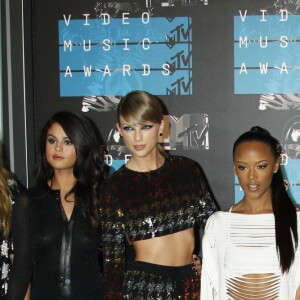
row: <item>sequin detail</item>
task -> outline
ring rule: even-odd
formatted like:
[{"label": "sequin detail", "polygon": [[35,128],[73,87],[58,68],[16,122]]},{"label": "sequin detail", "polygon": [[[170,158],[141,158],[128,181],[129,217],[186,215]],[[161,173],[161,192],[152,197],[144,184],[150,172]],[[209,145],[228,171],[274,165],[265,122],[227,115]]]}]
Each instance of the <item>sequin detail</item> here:
[{"label": "sequin detail", "polygon": [[[1,236],[0,253],[0,261],[1,279],[0,298],[6,299],[5,298],[7,293],[10,270],[12,264],[11,257],[13,253],[13,245],[11,237],[7,239],[3,239],[3,236]],[[11,194],[9,196],[10,202],[13,209],[15,202],[15,200],[18,196],[19,195],[22,188],[19,184],[15,179],[8,179],[7,184],[9,188]],[[1,231],[1,235],[3,234]]]},{"label": "sequin detail", "polygon": [[158,300],[156,299],[165,300],[176,300],[180,299],[185,300],[200,300],[200,277],[196,275],[195,271],[193,271],[191,265],[180,267],[170,267],[157,265],[149,263],[135,261],[129,265],[129,269],[126,273],[123,286],[123,299],[140,300]]},{"label": "sequin detail", "polygon": [[208,217],[217,210],[206,183],[203,172],[197,163],[187,158],[179,156],[167,157],[164,164],[160,169],[148,172],[137,172],[130,170],[125,166],[122,167],[109,178],[103,186],[101,201],[102,208],[103,248],[105,285],[106,291],[106,299],[122,299],[122,287],[125,271],[125,245],[124,238],[126,234],[131,241],[143,240],[166,235],[185,230],[196,225],[203,228]]}]

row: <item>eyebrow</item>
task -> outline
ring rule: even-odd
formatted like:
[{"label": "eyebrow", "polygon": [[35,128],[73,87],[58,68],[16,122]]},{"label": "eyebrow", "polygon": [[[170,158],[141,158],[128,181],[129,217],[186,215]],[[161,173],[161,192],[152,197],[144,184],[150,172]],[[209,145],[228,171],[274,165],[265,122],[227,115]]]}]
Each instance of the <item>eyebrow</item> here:
[{"label": "eyebrow", "polygon": [[[268,160],[259,160],[261,161],[257,161],[256,163],[269,162]],[[241,163],[248,164],[246,162],[240,161],[236,161],[236,163]]]},{"label": "eyebrow", "polygon": [[154,125],[155,123],[151,121],[144,121],[141,123],[134,124],[136,123],[121,122],[120,123],[121,126],[129,126],[134,127],[139,126],[150,125]]},{"label": "eyebrow", "polygon": [[[53,137],[57,139],[58,138],[54,135],[50,133],[49,134],[48,132],[47,137]],[[71,138],[68,137],[63,137],[64,140],[69,139]]]}]

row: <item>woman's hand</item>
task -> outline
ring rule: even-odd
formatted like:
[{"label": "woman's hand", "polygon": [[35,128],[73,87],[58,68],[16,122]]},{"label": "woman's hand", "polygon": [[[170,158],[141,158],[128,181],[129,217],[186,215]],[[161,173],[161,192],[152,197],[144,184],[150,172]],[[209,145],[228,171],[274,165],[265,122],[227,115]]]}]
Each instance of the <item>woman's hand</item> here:
[{"label": "woman's hand", "polygon": [[197,276],[198,274],[200,277],[202,265],[202,261],[201,257],[194,254],[193,255],[193,259],[192,263],[193,267],[193,270],[195,270]]},{"label": "woman's hand", "polygon": [[30,300],[31,292],[31,283],[30,283],[27,290],[24,300]]}]

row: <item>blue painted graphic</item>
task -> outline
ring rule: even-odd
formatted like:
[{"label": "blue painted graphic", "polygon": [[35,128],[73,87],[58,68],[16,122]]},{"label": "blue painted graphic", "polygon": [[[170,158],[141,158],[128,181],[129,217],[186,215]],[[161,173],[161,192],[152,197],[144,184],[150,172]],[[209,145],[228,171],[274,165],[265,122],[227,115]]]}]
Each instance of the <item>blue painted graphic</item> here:
[{"label": "blue painted graphic", "polygon": [[106,96],[123,95],[132,90],[143,89],[158,95],[192,95],[192,23],[190,17],[177,17],[173,19],[159,17],[139,18],[129,18],[125,20],[121,18],[112,18],[108,21],[103,19],[73,19],[67,15],[63,20],[58,20],[59,34],[60,97],[81,96]]},{"label": "blue painted graphic", "polygon": [[288,190],[293,200],[295,200],[299,205],[300,203],[300,172],[299,174],[300,166],[300,159],[289,159],[288,162],[287,166],[285,168],[285,178],[287,179],[288,185],[289,185]]},{"label": "blue painted graphic", "polygon": [[245,15],[243,11],[240,16],[234,16],[234,94],[248,94],[279,93],[283,94],[292,93],[300,93],[300,15],[275,15],[255,16]]},{"label": "blue painted graphic", "polygon": [[235,203],[238,203],[241,199],[242,201],[242,199],[244,195],[244,193],[240,186],[238,180],[238,178],[235,174],[234,178],[235,186]]}]

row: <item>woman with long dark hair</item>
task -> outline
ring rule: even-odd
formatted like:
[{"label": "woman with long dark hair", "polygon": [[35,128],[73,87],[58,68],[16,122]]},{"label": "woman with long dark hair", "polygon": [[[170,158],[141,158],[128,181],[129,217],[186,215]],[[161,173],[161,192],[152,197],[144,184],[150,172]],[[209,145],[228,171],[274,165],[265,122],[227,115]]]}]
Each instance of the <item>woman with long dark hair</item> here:
[{"label": "woman with long dark hair", "polygon": [[203,259],[201,296],[206,300],[216,299],[225,300],[271,299],[290,300],[300,299],[300,253],[299,249],[300,213],[296,206],[287,193],[280,167],[281,146],[278,141],[266,130],[256,126],[239,137],[233,145],[233,160],[235,173],[244,192],[244,196],[242,200],[225,212],[218,212],[211,216],[207,223],[203,240]]},{"label": "woman with long dark hair", "polygon": [[102,280],[99,257],[99,248],[101,244],[99,213],[99,187],[106,174],[106,169],[103,163],[103,144],[99,133],[94,123],[86,117],[69,112],[58,112],[52,116],[42,129],[41,133],[36,173],[37,186],[22,194],[16,204],[13,216],[12,230],[15,247],[15,257],[9,284],[8,299],[23,299],[28,285],[31,284],[31,300],[53,300],[57,299],[80,300],[102,299]]}]

